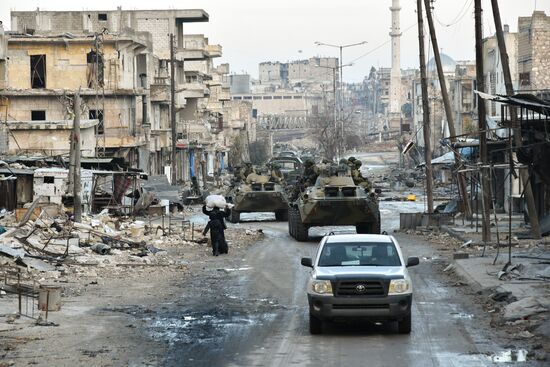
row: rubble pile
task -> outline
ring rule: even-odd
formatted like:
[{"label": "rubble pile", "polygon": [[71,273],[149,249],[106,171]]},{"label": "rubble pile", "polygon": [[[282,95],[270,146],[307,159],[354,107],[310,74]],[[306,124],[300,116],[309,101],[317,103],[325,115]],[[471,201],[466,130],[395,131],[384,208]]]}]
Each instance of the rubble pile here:
[{"label": "rubble pile", "polygon": [[[7,213],[0,220],[0,228],[6,229],[0,236],[0,272],[8,267],[19,267],[26,270],[27,279],[43,284],[55,282],[97,284],[98,280],[119,277],[141,276],[145,273],[176,272],[186,272],[189,262],[207,256],[209,250],[208,239],[203,236],[201,226],[185,221],[170,225],[167,218],[145,218],[141,220],[123,216],[113,216],[105,210],[96,215],[83,215],[81,223],[74,223],[61,209],[55,216],[42,211],[38,217],[18,222],[12,213]],[[240,248],[256,241],[263,235],[259,231],[241,230],[229,230],[227,236],[232,248]],[[73,291],[78,292],[78,287],[73,287]]]}]

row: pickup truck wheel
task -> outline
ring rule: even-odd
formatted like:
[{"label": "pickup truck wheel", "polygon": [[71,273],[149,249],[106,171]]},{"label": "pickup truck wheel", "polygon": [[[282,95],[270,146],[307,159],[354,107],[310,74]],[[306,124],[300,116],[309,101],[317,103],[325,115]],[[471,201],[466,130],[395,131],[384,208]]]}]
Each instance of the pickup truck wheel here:
[{"label": "pickup truck wheel", "polygon": [[314,335],[323,333],[322,332],[323,326],[323,322],[318,318],[310,314],[309,317],[309,328],[310,334]]},{"label": "pickup truck wheel", "polygon": [[400,321],[398,321],[398,332],[401,334],[410,334],[411,330],[411,314],[410,312],[407,316]]},{"label": "pickup truck wheel", "polygon": [[229,221],[232,223],[238,223],[240,220],[240,212],[233,209],[232,208],[230,212]]}]

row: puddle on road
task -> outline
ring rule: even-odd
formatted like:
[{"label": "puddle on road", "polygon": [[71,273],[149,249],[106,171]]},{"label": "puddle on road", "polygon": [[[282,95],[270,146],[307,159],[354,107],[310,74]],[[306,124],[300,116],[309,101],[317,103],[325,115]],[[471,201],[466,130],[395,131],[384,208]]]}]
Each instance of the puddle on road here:
[{"label": "puddle on road", "polygon": [[474,315],[472,314],[456,312],[452,312],[450,313],[453,317],[458,318],[466,319],[470,319],[474,318]]},{"label": "puddle on road", "polygon": [[522,349],[518,350],[507,350],[488,357],[491,362],[499,363],[520,362],[526,362],[527,360],[528,351]]},{"label": "puddle on road", "polygon": [[272,321],[276,318],[276,313],[250,314],[236,314],[232,315],[222,314],[201,314],[198,313],[181,316],[171,316],[146,318],[149,323],[148,330],[153,339],[167,342],[171,346],[182,344],[192,344],[196,345],[207,344],[213,345],[231,335],[239,335],[238,329],[245,329],[261,325]]}]

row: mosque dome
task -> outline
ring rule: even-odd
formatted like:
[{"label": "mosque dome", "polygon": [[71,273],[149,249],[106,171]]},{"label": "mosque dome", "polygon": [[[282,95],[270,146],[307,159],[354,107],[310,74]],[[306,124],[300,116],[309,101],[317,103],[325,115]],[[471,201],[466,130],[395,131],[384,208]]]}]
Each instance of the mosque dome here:
[{"label": "mosque dome", "polygon": [[[440,53],[441,62],[442,64],[444,74],[445,73],[454,73],[455,71],[456,65],[456,61],[449,56],[443,53]],[[428,61],[427,66],[428,71],[436,71],[436,65],[435,58],[433,57]]]}]

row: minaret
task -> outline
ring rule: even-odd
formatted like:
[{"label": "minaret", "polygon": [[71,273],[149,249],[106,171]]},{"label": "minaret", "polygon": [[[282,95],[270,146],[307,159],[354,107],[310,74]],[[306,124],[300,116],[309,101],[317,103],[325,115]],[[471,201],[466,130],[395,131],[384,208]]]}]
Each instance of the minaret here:
[{"label": "minaret", "polygon": [[401,80],[400,57],[400,38],[401,34],[399,13],[401,9],[399,0],[392,0],[392,5],[390,9],[392,13],[392,26],[390,34],[392,42],[392,46],[391,50],[392,54],[392,61],[390,85],[389,116],[389,126],[392,130],[400,128],[401,112],[400,100],[401,92]]}]

